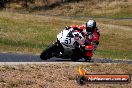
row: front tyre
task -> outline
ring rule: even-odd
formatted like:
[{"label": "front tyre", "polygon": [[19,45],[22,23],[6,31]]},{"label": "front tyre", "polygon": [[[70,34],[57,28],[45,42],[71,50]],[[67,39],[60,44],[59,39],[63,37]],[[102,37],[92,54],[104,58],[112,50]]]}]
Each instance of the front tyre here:
[{"label": "front tyre", "polygon": [[60,53],[60,49],[59,51],[58,47],[56,43],[50,46],[45,50],[41,53],[40,57],[42,60],[46,60],[51,58],[55,56],[59,53]]}]

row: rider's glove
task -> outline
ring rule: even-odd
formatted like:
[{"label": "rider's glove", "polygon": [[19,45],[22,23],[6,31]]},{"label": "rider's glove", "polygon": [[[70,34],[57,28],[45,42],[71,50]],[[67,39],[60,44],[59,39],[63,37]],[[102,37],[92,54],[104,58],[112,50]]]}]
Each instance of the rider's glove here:
[{"label": "rider's glove", "polygon": [[91,43],[91,44],[96,45],[100,44],[99,43],[99,41],[94,41],[92,42]]}]

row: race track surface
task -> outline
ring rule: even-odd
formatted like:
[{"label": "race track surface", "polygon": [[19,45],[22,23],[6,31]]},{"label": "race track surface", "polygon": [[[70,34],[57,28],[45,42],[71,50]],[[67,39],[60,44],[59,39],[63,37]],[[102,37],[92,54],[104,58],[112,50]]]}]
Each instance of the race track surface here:
[{"label": "race track surface", "polygon": [[[53,58],[46,60],[41,60],[39,57],[39,55],[35,55],[23,54],[9,53],[0,53],[0,62],[73,62],[69,59],[55,58],[54,56]],[[93,57],[90,63],[96,62],[97,63],[121,63],[126,64],[124,63],[128,64],[132,64],[132,60],[119,60],[105,59],[95,59]],[[84,59],[81,59],[76,62],[85,62]]]}]

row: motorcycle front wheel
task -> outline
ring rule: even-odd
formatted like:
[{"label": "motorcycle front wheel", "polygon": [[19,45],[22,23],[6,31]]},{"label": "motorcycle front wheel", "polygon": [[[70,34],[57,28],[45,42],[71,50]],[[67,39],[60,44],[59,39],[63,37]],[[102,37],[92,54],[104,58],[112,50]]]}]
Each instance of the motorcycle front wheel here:
[{"label": "motorcycle front wheel", "polygon": [[43,60],[46,60],[51,58],[55,56],[60,53],[60,49],[58,48],[57,44],[53,44],[46,49],[40,54],[40,58]]}]

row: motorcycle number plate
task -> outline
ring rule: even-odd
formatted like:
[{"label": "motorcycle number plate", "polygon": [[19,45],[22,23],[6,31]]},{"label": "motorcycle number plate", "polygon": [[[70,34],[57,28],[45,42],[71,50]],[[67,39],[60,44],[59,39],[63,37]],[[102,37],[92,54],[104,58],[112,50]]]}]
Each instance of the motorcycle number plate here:
[{"label": "motorcycle number plate", "polygon": [[68,36],[65,40],[65,44],[69,45],[70,43],[71,45],[71,38],[68,38]]}]

